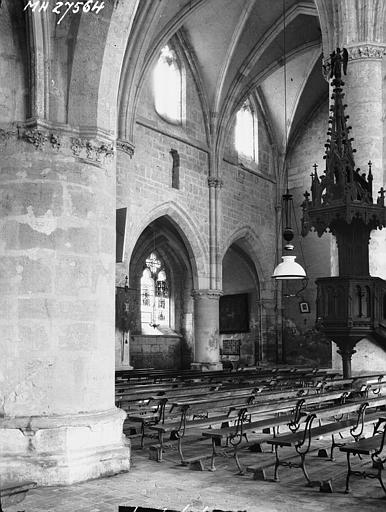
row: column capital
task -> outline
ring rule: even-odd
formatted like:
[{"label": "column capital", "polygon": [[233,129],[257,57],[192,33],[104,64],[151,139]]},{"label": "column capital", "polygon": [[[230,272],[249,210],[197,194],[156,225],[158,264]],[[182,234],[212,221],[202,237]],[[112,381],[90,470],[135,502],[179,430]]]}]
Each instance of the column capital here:
[{"label": "column capital", "polygon": [[195,298],[205,298],[218,300],[223,294],[223,290],[209,289],[198,289],[192,291],[192,296]]},{"label": "column capital", "polygon": [[216,177],[208,177],[208,187],[211,188],[221,188],[223,184],[222,180]]},{"label": "column capital", "polygon": [[338,47],[346,47],[360,45],[376,45],[384,43],[384,29],[386,10],[385,12],[384,3],[377,0],[358,0],[352,1],[330,0],[314,0],[318,11],[322,34],[323,46],[323,51],[326,58],[328,55]]},{"label": "column capital", "polygon": [[104,131],[96,127],[80,127],[76,129],[68,125],[60,123],[53,123],[34,118],[22,123],[17,124],[17,127],[12,127],[0,129],[0,143],[6,143],[13,138],[34,146],[37,151],[45,151],[50,150],[56,152],[60,151],[83,159],[88,162],[98,166],[111,162],[115,154],[115,149],[114,140],[110,133]]},{"label": "column capital", "polygon": [[382,44],[377,44],[359,43],[354,45],[348,45],[347,48],[349,60],[359,60],[368,59],[381,60],[386,53],[386,45]]},{"label": "column capital", "polygon": [[135,150],[135,146],[132,142],[122,139],[117,139],[116,146],[117,146],[117,150],[119,150],[128,155],[132,158],[134,154]]}]

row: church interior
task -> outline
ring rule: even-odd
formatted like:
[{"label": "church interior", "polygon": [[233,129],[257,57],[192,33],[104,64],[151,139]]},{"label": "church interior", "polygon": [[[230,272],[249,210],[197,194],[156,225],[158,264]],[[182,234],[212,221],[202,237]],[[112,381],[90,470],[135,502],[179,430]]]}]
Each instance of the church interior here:
[{"label": "church interior", "polygon": [[381,0],[91,0],[79,2],[0,0],[0,511],[65,511],[226,510],[270,511],[281,510],[380,510],[386,494],[386,319],[386,4]]}]

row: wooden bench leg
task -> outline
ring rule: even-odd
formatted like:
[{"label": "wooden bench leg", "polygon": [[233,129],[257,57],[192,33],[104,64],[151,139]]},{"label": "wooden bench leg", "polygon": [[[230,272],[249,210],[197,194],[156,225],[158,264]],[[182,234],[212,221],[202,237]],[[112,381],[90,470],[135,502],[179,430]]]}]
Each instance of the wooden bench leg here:
[{"label": "wooden bench leg", "polygon": [[158,434],[158,440],[161,447],[161,451],[163,449],[164,439],[164,437],[163,432],[159,431]]},{"label": "wooden bench leg", "polygon": [[262,468],[254,468],[253,473],[253,480],[261,480],[266,481],[266,474],[264,469]]},{"label": "wooden bench leg", "polygon": [[332,493],[333,491],[332,484],[331,480],[326,480],[328,481],[323,481],[320,485],[320,492],[328,493]]},{"label": "wooden bench leg", "polygon": [[193,461],[189,463],[190,470],[191,469],[197,471],[204,471],[204,464],[202,460],[201,459],[199,460]]},{"label": "wooden bench leg", "polygon": [[383,490],[386,494],[386,487],[382,479],[382,475],[383,463],[381,462],[379,462],[378,467],[378,474],[377,476]]},{"label": "wooden bench leg", "polygon": [[145,429],[145,426],[144,421],[142,421],[141,426],[141,441],[140,446],[142,450],[144,446]]},{"label": "wooden bench leg", "polygon": [[[212,438],[212,453],[211,458],[210,469],[209,470],[213,472],[216,471],[215,462],[215,458],[217,454],[216,450],[216,446],[218,446],[218,440]],[[221,441],[220,442],[221,444]]]},{"label": "wooden bench leg", "polygon": [[345,492],[346,494],[350,492],[349,483],[351,472],[350,455],[352,454],[349,452],[347,452],[347,468],[346,485]]},{"label": "wooden bench leg", "polygon": [[162,448],[160,445],[153,445],[149,447],[149,458],[150,460],[154,460],[158,462],[162,462],[162,457],[163,453]]},{"label": "wooden bench leg", "polygon": [[192,467],[192,464],[194,464],[194,462],[190,463],[185,462],[185,458],[182,449],[182,437],[178,437],[178,441],[177,448],[180,458],[181,462],[181,464],[185,466],[189,463],[193,470],[194,469],[196,469]]},{"label": "wooden bench leg", "polygon": [[279,449],[279,445],[275,444],[277,445],[274,445],[275,451],[275,460],[274,475],[273,477],[274,481],[279,482],[278,471],[280,465],[279,452],[278,454]]},{"label": "wooden bench leg", "polygon": [[312,483],[307,472],[305,464],[305,453],[301,453],[300,455],[301,461],[300,466],[307,481],[307,484],[309,485],[313,484]]},{"label": "wooden bench leg", "polygon": [[235,445],[234,450],[234,456],[238,470],[239,470],[239,475],[244,475],[245,473],[240,463],[238,455],[238,449],[237,451],[238,445]]}]

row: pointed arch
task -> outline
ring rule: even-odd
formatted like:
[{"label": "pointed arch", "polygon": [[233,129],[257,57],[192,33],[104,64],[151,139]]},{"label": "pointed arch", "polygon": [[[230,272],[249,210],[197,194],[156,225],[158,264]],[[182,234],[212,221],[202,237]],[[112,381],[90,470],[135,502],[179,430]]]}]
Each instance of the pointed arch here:
[{"label": "pointed arch", "polygon": [[265,248],[260,237],[254,229],[249,226],[242,226],[233,231],[225,240],[222,246],[220,254],[220,261],[222,261],[227,251],[233,244],[237,243],[250,257],[254,265],[256,273],[260,282],[265,281],[270,274],[271,269],[264,268],[262,263],[264,260]]},{"label": "pointed arch", "polygon": [[[208,102],[194,54],[187,39],[187,34],[182,28],[183,24],[187,17],[202,5],[207,0],[192,0],[189,4],[180,9],[177,16],[167,23],[163,30],[152,40],[152,36],[159,30],[159,18],[164,7],[163,2],[153,2],[147,7],[140,5],[134,21],[132,35],[129,42],[123,63],[119,89],[118,108],[119,114],[118,137],[133,142],[134,134],[135,114],[140,97],[144,81],[148,75],[150,69],[156,61],[163,46],[174,37],[178,42],[195,81],[201,104],[205,125],[207,139],[210,135]],[[143,30],[146,25],[147,30]]]},{"label": "pointed arch", "polygon": [[133,250],[138,239],[141,234],[148,225],[161,217],[166,217],[172,224],[182,239],[188,252],[193,275],[194,288],[204,287],[209,287],[206,281],[209,274],[209,252],[208,245],[201,233],[198,226],[185,210],[175,203],[171,201],[163,204],[155,208],[142,218],[142,222],[136,227],[135,231],[127,234],[127,238],[129,241],[127,245],[126,254],[127,261],[130,261]]}]

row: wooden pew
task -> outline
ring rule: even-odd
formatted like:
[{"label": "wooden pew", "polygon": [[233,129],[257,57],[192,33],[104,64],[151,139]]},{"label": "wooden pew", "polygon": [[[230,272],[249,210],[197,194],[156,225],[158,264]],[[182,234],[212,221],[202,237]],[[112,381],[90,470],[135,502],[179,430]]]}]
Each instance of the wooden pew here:
[{"label": "wooden pew", "polygon": [[[146,395],[146,399],[143,404],[147,407],[139,407],[133,412],[131,408],[127,409],[129,414],[125,424],[126,431],[130,423],[139,423],[141,439],[141,448],[144,444],[144,439],[147,435],[146,429],[159,432],[170,433],[181,430],[176,423],[184,424],[184,430],[193,427],[198,427],[197,422],[192,423],[179,415],[179,411],[193,410],[201,405],[207,415],[217,411],[211,409],[215,399],[217,406],[221,407],[224,417],[228,412],[229,398],[235,396],[248,395],[248,405],[257,404],[265,400],[274,401],[286,398],[295,398],[303,395],[321,392],[320,387],[308,388],[289,387],[276,390],[265,387],[261,388],[247,387],[232,387],[211,391],[209,397],[207,388],[204,392],[205,398],[199,398],[202,389],[196,384],[197,395],[192,384],[190,388],[169,388],[161,392],[162,397]],[[296,400],[287,404],[281,403],[282,409],[287,410],[296,406]],[[163,438],[159,437],[161,446],[159,450],[162,453]],[[167,404],[173,401],[173,406],[167,408]],[[118,399],[122,401],[119,405],[123,405],[123,396]],[[192,400],[195,394],[197,400]],[[245,406],[244,401],[239,406]],[[205,426],[203,421],[200,426]],[[145,396],[139,397],[143,400]],[[173,415],[169,414],[173,411]]]},{"label": "wooden pew", "polygon": [[166,404],[173,402],[175,407],[180,407],[193,405],[196,406],[197,402],[201,400],[203,404],[212,404],[213,400],[219,401],[235,395],[250,395],[249,403],[267,400],[277,400],[283,398],[296,397],[311,393],[316,393],[320,391],[318,387],[312,388],[290,388],[277,390],[266,387],[243,386],[239,387],[224,387],[209,385],[205,387],[201,384],[190,385],[190,386],[174,388],[164,388],[156,395],[151,395],[150,392],[136,393],[134,395],[128,394],[126,399],[125,394],[117,395],[116,400],[116,405],[123,408],[129,413],[124,425],[124,432],[132,427],[131,431],[135,431],[135,427],[132,423],[138,423],[141,436],[141,447],[143,447],[147,427],[165,423]]},{"label": "wooden pew", "polygon": [[[215,459],[218,454],[217,446],[221,444],[225,441],[232,446],[233,456],[240,474],[244,474],[238,455],[240,448],[251,444],[243,441],[248,432],[252,432],[258,430],[272,430],[275,432],[278,427],[283,426],[288,426],[292,431],[296,432],[303,421],[306,415],[304,408],[319,407],[322,405],[326,406],[331,403],[337,401],[344,403],[347,398],[347,391],[334,391],[329,393],[309,395],[299,399],[290,398],[278,400],[271,400],[264,404],[254,403],[239,412],[239,416],[235,425],[230,427],[226,426],[216,429],[207,430],[202,432],[203,436],[212,440],[211,471],[215,471]],[[252,445],[249,447],[255,452],[261,452],[261,443],[267,441],[266,435],[253,440]]]},{"label": "wooden pew", "polygon": [[164,438],[165,434],[170,434],[171,439],[178,439],[178,449],[181,459],[183,459],[182,448],[181,443],[187,429],[207,427],[216,424],[227,422],[238,413],[232,412],[249,403],[253,395],[248,394],[235,394],[231,396],[218,398],[209,398],[205,400],[195,400],[188,403],[184,402],[174,402],[171,406],[166,421],[154,425],[150,425],[149,429],[157,432],[158,438],[158,444],[150,446],[150,458],[159,462],[162,461],[162,456],[164,448]]},{"label": "wooden pew", "polygon": [[196,379],[204,380],[213,382],[215,379],[222,380],[226,378],[235,379],[243,379],[262,376],[269,376],[275,375],[276,377],[293,376],[300,377],[306,375],[326,375],[326,370],[296,367],[278,367],[274,368],[260,367],[255,367],[252,369],[247,368],[236,370],[216,370],[212,371],[190,370],[161,370],[147,369],[137,370],[120,370],[116,371],[116,382],[130,381],[147,382],[156,382],[176,380],[180,380],[184,381]]},{"label": "wooden pew", "polygon": [[[386,433],[386,417],[380,417],[374,427],[373,436],[369,438],[357,440],[356,442],[349,443],[339,449],[347,454],[347,471],[345,492],[348,493],[350,490],[349,483],[351,475],[362,477],[374,478],[378,479],[384,492],[386,493],[386,486],[382,479],[382,471],[386,462],[386,456],[383,452],[385,447]],[[373,468],[378,471],[376,473],[372,472],[353,470],[351,465],[350,458],[351,455],[365,455],[370,456],[373,464]]]},{"label": "wooden pew", "polygon": [[121,392],[117,392],[115,396],[115,402],[117,406],[128,411],[135,407],[139,403],[146,401],[156,400],[162,397],[174,397],[187,395],[196,396],[213,392],[221,389],[221,385],[201,384],[194,384],[196,385],[173,387],[167,386],[147,388],[143,390],[139,388],[135,390],[128,390]]},{"label": "wooden pew", "polygon": [[[177,430],[176,423],[181,421],[181,411],[186,409],[182,404],[200,401],[208,402],[208,398],[204,399],[202,398],[210,396],[209,403],[218,402],[224,399],[227,403],[235,396],[249,400],[260,391],[253,387],[243,389],[223,390],[200,393],[195,396],[193,392],[186,394],[187,390],[183,388],[177,391],[173,390],[161,397],[153,397],[149,401],[149,405],[156,403],[156,407],[144,408],[135,412],[129,412],[127,422],[140,423],[141,444],[141,448],[143,448],[145,437],[154,437],[149,435],[145,432],[148,427],[154,430],[168,432],[173,432]],[[227,410],[230,406],[226,405]]]},{"label": "wooden pew", "polygon": [[[308,475],[306,467],[306,456],[310,451],[312,444],[312,439],[327,434],[334,434],[350,428],[350,435],[357,441],[362,434],[364,423],[366,417],[366,422],[376,420],[379,416],[379,412],[375,412],[368,414],[365,410],[386,406],[386,396],[369,399],[365,402],[357,400],[338,406],[320,409],[309,414],[305,422],[305,430],[292,433],[280,435],[267,441],[267,443],[273,445],[275,449],[275,459],[274,480],[278,480],[278,470],[280,466],[302,469],[308,485],[313,486],[317,485],[322,486],[320,481],[315,482],[311,481]],[[300,458],[300,462],[288,464],[285,460],[281,460],[279,456],[279,447],[293,447]],[[316,426],[313,423],[315,419],[326,419],[330,420],[327,424]],[[345,420],[341,419],[334,419],[339,415],[342,419],[345,414],[351,414],[354,415]],[[260,468],[249,467],[249,471],[255,473],[255,478]],[[335,443],[335,446],[341,446],[346,443]],[[333,446],[330,453],[332,457]]]},{"label": "wooden pew", "polygon": [[[178,451],[183,465],[189,464],[202,469],[204,459],[211,457],[211,469],[215,470],[214,460],[217,453],[215,447],[221,439],[228,438],[241,440],[246,432],[258,428],[264,428],[298,422],[302,414],[300,409],[307,399],[299,400],[299,389],[278,390],[275,394],[271,392],[251,395],[247,401],[240,400],[241,395],[223,399],[216,399],[212,397],[202,400],[179,402],[174,403],[173,407],[177,408],[177,416],[180,410],[182,415],[177,422],[173,422],[162,425],[150,426],[150,430],[155,430],[159,432],[159,444],[151,446],[151,456],[160,462],[162,456],[163,442],[162,435],[168,432],[174,432],[178,442]],[[193,457],[185,457],[183,450],[182,443],[187,430],[193,431],[198,429],[199,434],[212,439],[212,453],[208,452],[197,454]],[[318,403],[341,398],[342,392],[329,393],[328,397],[313,393],[307,388],[302,390],[309,393],[308,401]],[[207,417],[196,420],[188,419],[188,415],[200,414],[207,413]],[[222,423],[221,429],[212,429],[202,432],[203,427],[211,426]],[[213,414],[221,410],[226,414],[209,416],[208,411]],[[231,420],[236,421],[236,427],[228,425]],[[257,422],[252,418],[258,414],[260,418]],[[236,462],[239,466],[235,447],[235,455]],[[270,417],[262,420],[262,415]],[[278,416],[279,412],[285,416]],[[288,414],[293,409],[294,413]],[[232,445],[236,446],[234,440]]]}]

